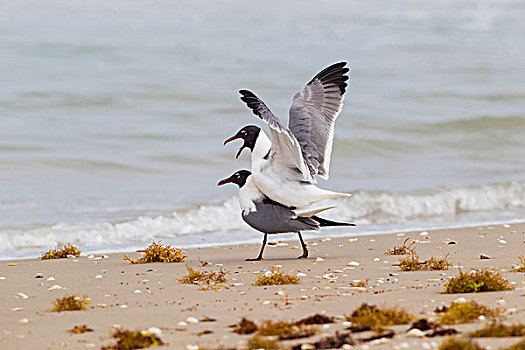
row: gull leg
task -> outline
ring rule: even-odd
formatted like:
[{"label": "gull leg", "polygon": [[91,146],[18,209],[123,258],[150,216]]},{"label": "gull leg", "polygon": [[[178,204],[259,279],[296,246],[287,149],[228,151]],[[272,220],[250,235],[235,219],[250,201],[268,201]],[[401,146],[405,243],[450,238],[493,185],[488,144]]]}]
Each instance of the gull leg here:
[{"label": "gull leg", "polygon": [[256,261],[263,260],[263,253],[265,246],[267,242],[267,235],[265,232],[262,245],[261,250],[257,258],[249,258],[245,260],[247,261]]},{"label": "gull leg", "polygon": [[303,253],[302,255],[298,257],[298,259],[307,258],[308,258],[308,251],[307,246],[304,242],[300,232],[297,232],[300,240],[303,251]]}]

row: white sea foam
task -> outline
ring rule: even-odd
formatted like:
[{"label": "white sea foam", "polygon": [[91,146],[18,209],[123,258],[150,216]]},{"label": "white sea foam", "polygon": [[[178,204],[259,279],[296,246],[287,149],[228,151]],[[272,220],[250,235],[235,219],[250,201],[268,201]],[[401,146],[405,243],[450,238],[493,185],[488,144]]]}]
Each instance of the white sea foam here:
[{"label": "white sea foam", "polygon": [[[76,224],[59,224],[27,230],[9,230],[0,232],[0,258],[19,256],[35,256],[35,251],[41,251],[59,243],[71,242],[79,246],[98,251],[115,251],[132,249],[152,240],[162,240],[175,243],[180,246],[217,245],[255,241],[259,239],[259,234],[248,228],[241,218],[237,199],[233,198],[218,204],[206,205],[175,211],[172,215],[152,217],[143,216],[131,221],[116,223]],[[373,191],[358,191],[349,199],[331,201],[337,208],[323,213],[327,218],[356,222],[359,226],[351,232],[354,234],[408,229],[417,227],[456,226],[471,225],[487,221],[487,217],[496,221],[502,220],[511,221],[519,220],[525,206],[525,181],[481,186],[459,187],[414,192],[396,193]]]}]

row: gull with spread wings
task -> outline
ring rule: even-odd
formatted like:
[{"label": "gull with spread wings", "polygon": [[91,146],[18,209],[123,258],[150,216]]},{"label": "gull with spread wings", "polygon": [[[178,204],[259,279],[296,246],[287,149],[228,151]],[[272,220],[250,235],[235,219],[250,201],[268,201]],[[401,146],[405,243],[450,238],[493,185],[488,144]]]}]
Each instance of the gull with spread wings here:
[{"label": "gull with spread wings", "polygon": [[250,91],[240,90],[241,98],[253,112],[269,126],[270,138],[258,127],[252,125],[244,127],[234,136],[226,140],[224,144],[237,139],[243,139],[243,143],[237,154],[237,158],[245,147],[251,149],[251,169],[254,183],[269,198],[285,206],[294,208],[303,207],[320,200],[351,196],[351,194],[334,192],[317,187],[315,175],[328,180],[335,121],[341,110],[347,86],[349,68],[345,67],[347,62],[340,62],[326,68],[320,72],[294,96],[289,112],[289,126],[284,125],[270,110],[263,101]]}]

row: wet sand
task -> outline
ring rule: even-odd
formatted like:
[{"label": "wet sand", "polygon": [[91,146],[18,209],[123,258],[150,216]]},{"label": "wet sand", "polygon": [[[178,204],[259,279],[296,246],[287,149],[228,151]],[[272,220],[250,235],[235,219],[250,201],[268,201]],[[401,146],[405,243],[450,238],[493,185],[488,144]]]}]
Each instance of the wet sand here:
[{"label": "wet sand", "polygon": [[[505,320],[509,322],[525,321],[525,274],[510,272],[512,265],[517,264],[519,255],[525,253],[525,223],[500,226],[465,228],[360,237],[332,238],[319,238],[307,241],[310,251],[310,259],[296,260],[301,251],[297,240],[267,246],[264,261],[247,262],[243,259],[258,255],[260,245],[241,245],[187,250],[189,264],[196,269],[201,269],[199,259],[212,263],[206,270],[226,269],[228,282],[219,291],[201,290],[195,285],[182,284],[177,280],[188,273],[184,263],[131,265],[122,259],[124,254],[116,254],[43,261],[33,260],[0,261],[0,349],[75,349],[98,348],[113,343],[108,335],[116,325],[131,329],[159,328],[166,348],[177,349],[217,348],[221,346],[243,349],[251,335],[235,335],[228,326],[246,317],[257,322],[265,319],[278,320],[295,320],[317,313],[338,317],[335,323],[319,327],[320,333],[310,338],[285,341],[286,345],[312,343],[320,338],[345,328],[344,318],[363,302],[384,306],[404,307],[418,317],[433,318],[435,309],[462,297],[505,310]],[[443,294],[445,280],[458,273],[458,265],[466,272],[473,268],[491,267],[502,273],[516,287],[513,291],[454,295]],[[447,271],[401,272],[396,265],[398,257],[384,254],[386,250],[402,243],[408,237],[413,238],[421,260],[434,256],[441,257],[448,254],[453,266]],[[409,325],[391,327],[397,334],[392,338],[356,345],[355,349],[437,348],[443,337],[426,338],[411,337],[406,334]],[[258,272],[276,265],[292,275],[302,274],[299,285],[259,287],[253,285]],[[51,311],[53,299],[72,293],[91,298],[88,310],[57,313]],[[494,348],[513,343],[519,339],[477,339],[480,344]],[[66,332],[75,326],[84,324],[93,329],[90,333],[73,335]],[[484,322],[452,326],[462,332],[482,327]],[[367,288],[356,288],[351,285],[355,280],[368,281]],[[206,316],[213,318],[215,322],[190,322]],[[280,236],[272,236],[269,241],[277,242]],[[354,335],[355,340],[366,336],[362,333]],[[480,254],[488,255],[491,259],[480,259]],[[202,335],[198,333],[208,330],[213,333]],[[131,253],[136,258],[140,253]],[[457,244],[447,244],[451,240]]]}]

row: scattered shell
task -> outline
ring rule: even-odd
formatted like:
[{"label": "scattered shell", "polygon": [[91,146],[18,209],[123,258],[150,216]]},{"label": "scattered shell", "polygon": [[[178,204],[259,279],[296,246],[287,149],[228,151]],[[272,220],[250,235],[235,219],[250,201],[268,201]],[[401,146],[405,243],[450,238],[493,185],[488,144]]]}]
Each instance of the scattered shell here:
[{"label": "scattered shell", "polygon": [[506,228],[510,228],[510,225],[508,224],[503,224],[502,227]]},{"label": "scattered shell", "polygon": [[502,239],[501,239],[497,241],[501,244],[505,244],[508,242],[506,240]]},{"label": "scattered shell", "polygon": [[53,277],[50,277],[45,280],[49,281],[53,281],[57,280]]},{"label": "scattered shell", "polygon": [[128,306],[129,305],[124,304],[119,307],[123,309],[128,308]]},{"label": "scattered shell", "polygon": [[104,277],[101,275],[97,275],[96,274],[95,279],[100,279]]},{"label": "scattered shell", "polygon": [[480,254],[480,259],[491,259],[491,257],[485,254]]},{"label": "scattered shell", "polygon": [[193,317],[192,318],[191,316],[187,318],[186,321],[188,323],[194,324],[199,323],[199,320],[197,318]]},{"label": "scattered shell", "polygon": [[36,278],[43,278],[43,274],[41,273],[37,273],[35,277]]},{"label": "scattered shell", "polygon": [[325,279],[337,279],[337,277],[336,277],[332,274],[324,274],[322,277]]},{"label": "scattered shell", "polygon": [[317,348],[314,345],[310,344],[302,344],[301,346],[301,350],[314,350]]},{"label": "scattered shell", "polygon": [[457,242],[452,240],[450,241],[448,241],[447,244],[449,245],[453,245],[457,244]]},{"label": "scattered shell", "polygon": [[65,288],[57,284],[55,285],[51,286],[53,287],[48,288],[49,291],[56,290],[65,289]]},{"label": "scattered shell", "polygon": [[13,308],[10,310],[15,312],[17,311],[21,311],[24,309],[20,307],[14,307],[16,308]]},{"label": "scattered shell", "polygon": [[0,276],[0,280],[6,280],[6,277],[2,276]]},{"label": "scattered shell", "polygon": [[184,329],[187,327],[187,323],[183,321],[177,323],[177,328]]},{"label": "scattered shell", "polygon": [[281,246],[288,246],[289,244],[288,243],[280,242],[281,243],[278,243],[275,245],[280,247]]},{"label": "scattered shell", "polygon": [[197,345],[191,344],[189,344],[186,346],[186,350],[198,350],[201,348]]},{"label": "scattered shell", "polygon": [[427,236],[430,234],[426,231],[424,231],[420,233],[420,236]]},{"label": "scattered shell", "polygon": [[21,319],[17,322],[25,324],[29,323],[29,319],[25,318]]},{"label": "scattered shell", "polygon": [[29,298],[28,295],[25,294],[20,292],[19,294],[18,292],[16,296],[21,299],[27,299]]},{"label": "scattered shell", "polygon": [[464,303],[468,301],[463,297],[461,297],[453,301],[456,303]]},{"label": "scattered shell", "polygon": [[380,261],[380,258],[374,258],[374,260],[375,262]]},{"label": "scattered shell", "polygon": [[161,329],[160,329],[156,327],[151,327],[144,331],[143,331],[144,333],[151,334],[155,335],[159,337],[163,334],[162,333]]},{"label": "scattered shell", "polygon": [[320,258],[322,257],[317,257],[316,260],[316,262],[321,262],[325,260],[326,259]]},{"label": "scattered shell", "polygon": [[299,277],[303,277],[307,276],[307,274],[300,272],[295,276]]},{"label": "scattered shell", "polygon": [[137,289],[132,293],[139,294],[143,293],[142,292],[141,290]]},{"label": "scattered shell", "polygon": [[426,334],[422,331],[416,328],[414,328],[407,332],[407,336],[412,337],[424,337],[425,335]]},{"label": "scattered shell", "polygon": [[275,295],[285,296],[286,295],[284,291],[280,290],[276,292],[275,291]]},{"label": "scattered shell", "polygon": [[350,266],[360,266],[360,263],[355,261],[352,261],[347,264]]},{"label": "scattered shell", "polygon": [[9,263],[8,266],[17,266],[17,264],[15,263]]}]

